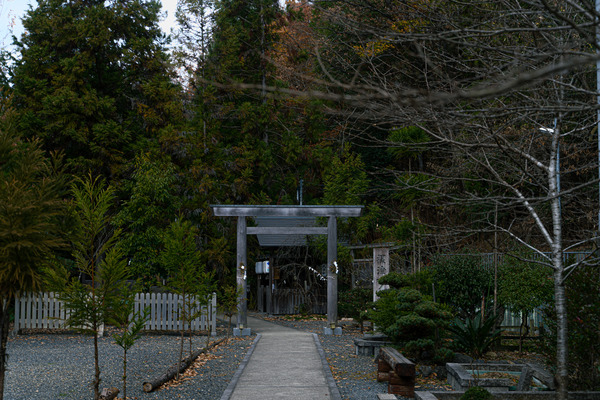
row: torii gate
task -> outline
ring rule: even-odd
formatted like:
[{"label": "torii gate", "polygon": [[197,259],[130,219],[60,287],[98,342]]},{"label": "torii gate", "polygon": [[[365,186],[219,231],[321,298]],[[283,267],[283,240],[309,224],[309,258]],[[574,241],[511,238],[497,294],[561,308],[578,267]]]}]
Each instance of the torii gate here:
[{"label": "torii gate", "polygon": [[[314,206],[310,205],[292,206],[268,205],[211,205],[215,216],[222,217],[237,217],[237,256],[236,267],[237,271],[236,278],[238,291],[242,293],[238,298],[238,309],[237,326],[239,330],[247,327],[247,301],[246,297],[247,287],[247,234],[293,235],[306,235],[327,234],[327,318],[328,328],[332,329],[336,327],[338,322],[337,303],[338,298],[337,287],[337,277],[338,271],[337,260],[337,217],[359,217],[364,206]],[[246,217],[328,217],[328,227],[247,227]]]}]

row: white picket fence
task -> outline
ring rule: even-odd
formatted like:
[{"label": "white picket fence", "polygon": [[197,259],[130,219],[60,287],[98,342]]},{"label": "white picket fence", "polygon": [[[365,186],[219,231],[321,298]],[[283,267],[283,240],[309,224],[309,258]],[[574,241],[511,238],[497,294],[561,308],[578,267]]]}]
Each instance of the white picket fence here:
[{"label": "white picket fence", "polygon": [[[32,294],[28,293],[15,300],[15,313],[13,333],[17,334],[21,329],[61,329],[68,315],[69,311],[55,293],[45,293]],[[145,326],[145,330],[152,331],[177,331],[189,329],[189,324],[181,321],[179,317],[181,311],[182,297],[171,293],[137,293],[135,300],[134,312],[143,311],[147,306],[150,310],[149,319]],[[202,307],[202,315],[191,322],[192,330],[210,330],[212,336],[216,336],[216,318],[217,312],[216,293],[213,293],[210,301],[207,305]]]}]

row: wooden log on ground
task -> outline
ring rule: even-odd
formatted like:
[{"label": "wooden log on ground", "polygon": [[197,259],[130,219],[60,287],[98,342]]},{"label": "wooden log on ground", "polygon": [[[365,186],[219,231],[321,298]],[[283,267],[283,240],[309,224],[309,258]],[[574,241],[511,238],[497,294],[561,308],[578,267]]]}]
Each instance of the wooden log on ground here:
[{"label": "wooden log on ground", "polygon": [[383,361],[385,360],[378,360],[378,364],[377,381],[380,382],[385,382],[389,381],[389,373],[392,369],[387,362]]},{"label": "wooden log on ground", "polygon": [[204,353],[213,347],[223,342],[227,338],[224,338],[209,345],[209,347],[198,350],[194,352],[179,363],[179,365],[175,365],[169,368],[165,373],[154,379],[144,382],[143,383],[143,392],[150,392],[157,389],[157,388],[173,379],[179,374],[183,373],[196,359],[200,354]]},{"label": "wooden log on ground", "polygon": [[105,388],[101,391],[100,395],[99,400],[112,400],[116,398],[116,397],[119,393],[119,389],[112,387],[114,388]]},{"label": "wooden log on ground", "polygon": [[[389,368],[391,370],[387,373],[388,377],[388,393],[410,398],[414,397],[414,390],[416,375],[415,364],[410,361],[396,350],[388,347],[383,347],[380,349],[379,364],[379,371]],[[381,372],[378,372],[378,379]]]},{"label": "wooden log on ground", "polygon": [[384,361],[400,376],[412,376],[416,375],[415,364],[406,358],[395,349],[388,347],[382,347],[380,350],[380,359]]},{"label": "wooden log on ground", "polygon": [[380,382],[388,382],[389,380],[389,371],[387,372],[379,372],[378,370],[377,375],[377,381]]}]

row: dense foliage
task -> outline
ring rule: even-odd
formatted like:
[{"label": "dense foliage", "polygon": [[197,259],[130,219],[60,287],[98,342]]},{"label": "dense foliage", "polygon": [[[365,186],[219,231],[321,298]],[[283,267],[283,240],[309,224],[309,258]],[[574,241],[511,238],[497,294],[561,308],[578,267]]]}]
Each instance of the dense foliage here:
[{"label": "dense foliage", "polygon": [[[567,281],[567,296],[569,340],[569,373],[571,390],[600,390],[600,371],[599,367],[600,353],[600,331],[598,327],[600,323],[600,293],[598,289],[599,270],[597,266],[582,266],[573,272]],[[543,348],[551,369],[554,369],[556,353],[556,320],[555,311],[550,303],[545,309],[545,316],[544,320],[547,324]]]},{"label": "dense foliage", "polygon": [[489,391],[482,387],[474,386],[467,389],[464,394],[460,398],[460,400],[489,400],[495,398]]},{"label": "dense foliage", "polygon": [[357,321],[362,320],[362,315],[367,310],[368,306],[372,301],[372,290],[369,288],[355,288],[344,291],[340,291],[338,294],[338,313],[340,317],[352,318]]},{"label": "dense foliage", "polygon": [[449,311],[417,290],[408,286],[403,279],[399,279],[397,274],[393,273],[380,278],[380,284],[390,284],[391,288],[378,292],[379,298],[367,314],[380,331],[402,348],[403,353],[418,360],[422,360],[442,364],[452,358],[453,354],[442,342],[443,329],[449,325],[452,315]]},{"label": "dense foliage", "polygon": [[521,320],[519,349],[522,350],[522,338],[527,335],[529,331],[528,320],[532,312],[537,308],[551,304],[552,300],[553,283],[550,269],[541,267],[533,261],[532,253],[522,252],[514,257],[506,257],[500,269],[500,273],[498,297],[499,303],[505,306],[510,310],[521,315]]},{"label": "dense foliage", "polygon": [[462,317],[473,318],[481,307],[491,300],[491,295],[493,292],[493,274],[491,270],[483,266],[481,257],[474,254],[466,254],[462,255],[440,255],[434,260],[432,268],[435,272],[434,278],[436,285],[436,293],[440,301],[452,306],[457,313]]},{"label": "dense foliage", "polygon": [[156,144],[160,130],[182,117],[176,102],[180,95],[168,65],[168,57],[164,50],[164,39],[158,24],[160,4],[154,0],[101,1],[87,0],[73,2],[61,0],[43,0],[28,12],[22,23],[27,32],[17,43],[20,57],[12,68],[12,103],[15,107],[17,127],[25,137],[38,136],[47,151],[63,150],[69,171],[82,175],[89,170],[113,180],[123,176],[127,165],[137,152]]},{"label": "dense foliage", "polygon": [[3,398],[4,379],[7,359],[6,350],[10,319],[10,310],[15,297],[23,292],[40,290],[43,286],[44,270],[58,251],[66,247],[66,238],[68,230],[63,223],[64,203],[61,198],[65,188],[65,180],[60,171],[60,157],[46,158],[37,140],[27,141],[12,132],[10,128],[0,127],[0,362],[0,399]]},{"label": "dense foliage", "polygon": [[[477,262],[477,254],[451,257],[469,247],[485,252],[512,250],[515,241],[537,251],[537,261],[555,271],[551,279],[536,265],[509,262],[501,269],[499,303],[526,312],[548,300],[547,287],[553,286],[559,344],[557,380],[565,388],[567,324],[579,310],[565,310],[565,287],[578,269],[563,263],[562,253],[574,248],[590,251],[597,229],[593,214],[596,185],[596,119],[595,78],[596,18],[587,3],[576,0],[558,8],[546,1],[523,4],[506,0],[457,2],[387,1],[336,1],[288,2],[284,11],[276,0],[181,0],[178,16],[180,46],[172,59],[164,49],[168,41],[159,30],[160,3],[155,0],[39,0],[24,16],[25,34],[16,40],[18,53],[10,63],[2,56],[0,124],[10,123],[19,134],[1,141],[3,224],[25,229],[37,213],[44,223],[31,230],[30,261],[16,264],[8,228],[0,232],[7,268],[2,275],[15,287],[38,287],[33,258],[47,258],[59,243],[54,225],[60,207],[49,207],[74,196],[55,192],[49,172],[54,166],[41,158],[61,150],[68,171],[76,176],[101,176],[115,188],[116,197],[108,207],[115,216],[110,229],[121,229],[123,260],[150,285],[176,273],[159,254],[169,251],[169,227],[177,220],[189,221],[195,260],[224,284],[233,282],[235,253],[235,221],[214,218],[210,204],[298,204],[364,204],[363,217],[338,223],[342,242],[359,246],[384,241],[396,246],[396,267],[413,272],[432,264],[432,274],[418,277],[419,286],[399,285],[383,293],[377,309],[380,324],[394,336],[415,342],[415,327],[429,335],[444,319],[432,297],[456,311],[464,323],[492,303],[492,273]],[[325,262],[321,242],[313,240],[305,253],[285,253],[290,263],[317,266]],[[350,250],[339,250],[340,288],[350,287]],[[19,158],[38,166],[20,181],[12,165]],[[251,242],[249,262],[258,257],[258,247]],[[62,254],[65,262],[78,263],[77,254]],[[569,341],[581,339],[572,327]],[[585,294],[597,292],[597,286],[586,287]]]}]

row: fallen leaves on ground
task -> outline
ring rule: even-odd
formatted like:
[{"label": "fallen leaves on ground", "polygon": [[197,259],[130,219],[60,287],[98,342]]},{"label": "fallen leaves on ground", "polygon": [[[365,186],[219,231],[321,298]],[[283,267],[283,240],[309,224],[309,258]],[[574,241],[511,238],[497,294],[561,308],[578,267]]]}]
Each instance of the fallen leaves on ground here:
[{"label": "fallen leaves on ground", "polygon": [[[227,346],[236,342],[245,342],[244,338],[233,337],[211,347],[208,352],[200,354],[196,359],[184,372],[180,374],[178,379],[175,378],[161,386],[158,390],[168,389],[173,387],[177,387],[192,379],[194,376],[203,375],[202,368],[209,368],[204,365],[211,360],[221,359],[224,357],[213,354],[222,347]],[[233,356],[237,358],[237,355]]]},{"label": "fallen leaves on ground", "polygon": [[180,386],[200,373],[199,370],[210,360],[222,358],[222,356],[217,356],[211,353],[204,353],[199,355],[197,359],[191,364],[189,368],[179,375],[179,379],[174,379],[166,383],[161,387],[168,388]]}]

